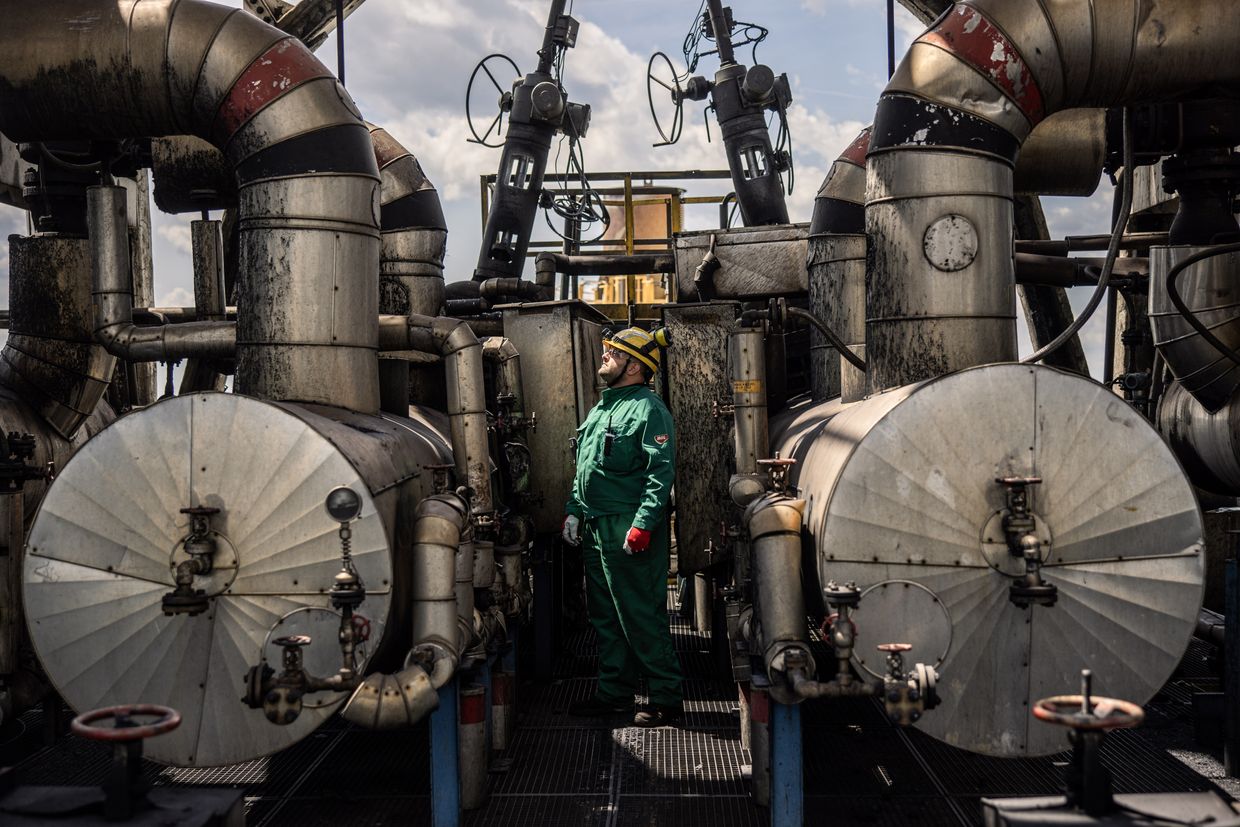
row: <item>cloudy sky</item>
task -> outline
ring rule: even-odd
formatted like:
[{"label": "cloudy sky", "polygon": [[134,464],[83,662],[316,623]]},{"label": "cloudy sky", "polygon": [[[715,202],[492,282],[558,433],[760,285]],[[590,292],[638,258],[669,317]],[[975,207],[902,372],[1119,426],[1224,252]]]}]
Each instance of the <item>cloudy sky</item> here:
[{"label": "cloudy sky", "polygon": [[[480,235],[479,174],[496,170],[500,151],[468,143],[464,100],[469,74],[479,59],[496,51],[511,56],[523,73],[533,69],[549,3],[542,0],[368,0],[345,24],[347,86],[368,119],[383,126],[416,155],[441,194],[449,227],[447,279],[469,279],[477,256]],[[793,221],[809,221],[815,193],[832,161],[871,118],[886,76],[885,0],[730,0],[736,19],[764,25],[771,33],[757,50],[757,60],[789,75],[795,103],[789,111],[796,163],[796,188],[788,203]],[[645,77],[648,56],[661,49],[682,69],[681,43],[697,14],[700,0],[576,0],[571,11],[581,24],[576,48],[569,51],[563,80],[571,100],[592,105],[592,122],[583,146],[587,171],[723,168],[723,148],[714,124],[708,144],[701,103],[686,102],[684,135],[675,147],[651,148],[658,138],[648,112]],[[192,305],[188,222],[197,216],[157,216],[154,231],[156,295],[160,305]],[[1053,236],[1108,231],[1110,187],[1105,181],[1093,199],[1047,199],[1046,210]],[[897,3],[897,55],[901,55],[922,27]],[[24,232],[24,214],[7,210],[0,215],[4,233]],[[718,218],[714,207],[686,213],[689,226],[705,227]],[[335,37],[319,48],[320,59],[335,69]],[[689,194],[722,194],[724,182],[709,183]],[[1100,353],[1101,334],[1087,330],[1086,343]],[[718,61],[706,57],[697,71],[711,76]],[[0,253],[0,273],[7,275],[7,253]],[[748,48],[737,57],[751,62]]]}]

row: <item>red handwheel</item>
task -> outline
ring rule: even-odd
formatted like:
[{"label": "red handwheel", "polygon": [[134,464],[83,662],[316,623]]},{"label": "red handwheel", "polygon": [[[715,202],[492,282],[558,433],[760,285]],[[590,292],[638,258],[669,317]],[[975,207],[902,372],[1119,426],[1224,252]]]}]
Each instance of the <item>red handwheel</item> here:
[{"label": "red handwheel", "polygon": [[[169,732],[181,724],[181,714],[169,707],[150,704],[131,704],[102,708],[84,713],[74,718],[70,727],[72,733],[88,739],[111,742],[125,742],[145,739]],[[135,725],[126,724],[132,716],[158,716],[157,720],[149,724]],[[93,726],[95,722],[114,718],[118,725],[110,727]]]}]

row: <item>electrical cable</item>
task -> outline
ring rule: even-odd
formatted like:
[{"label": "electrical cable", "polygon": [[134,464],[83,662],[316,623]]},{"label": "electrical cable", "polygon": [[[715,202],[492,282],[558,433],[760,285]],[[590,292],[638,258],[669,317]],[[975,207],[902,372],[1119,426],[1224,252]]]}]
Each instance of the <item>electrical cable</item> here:
[{"label": "electrical cable", "polygon": [[1128,108],[1123,109],[1123,171],[1121,186],[1119,213],[1113,227],[1105,261],[1098,283],[1086,306],[1071,324],[1054,339],[1027,357],[1020,360],[1020,364],[1034,364],[1054,352],[1078,333],[1082,326],[1088,321],[1107,293],[1117,257],[1121,240],[1131,212],[1134,171],[1133,158],[1132,115]]},{"label": "electrical cable", "polygon": [[1240,252],[1240,241],[1210,248],[1191,255],[1176,263],[1168,272],[1166,278],[1166,288],[1168,297],[1175,308],[1189,325],[1207,342],[1216,350],[1235,364],[1240,365],[1240,355],[1221,341],[1197,318],[1195,314],[1184,302],[1177,289],[1177,279],[1189,266],[1212,257],[1229,253]]}]

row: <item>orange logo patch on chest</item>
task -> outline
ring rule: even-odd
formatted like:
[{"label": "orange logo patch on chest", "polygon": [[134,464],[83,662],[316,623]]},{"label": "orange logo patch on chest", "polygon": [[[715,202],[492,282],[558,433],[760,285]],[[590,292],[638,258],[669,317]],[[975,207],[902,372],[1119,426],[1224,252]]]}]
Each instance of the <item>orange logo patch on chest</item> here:
[{"label": "orange logo patch on chest", "polygon": [[665,444],[669,439],[669,434],[662,434],[654,437],[654,441],[659,445]]}]

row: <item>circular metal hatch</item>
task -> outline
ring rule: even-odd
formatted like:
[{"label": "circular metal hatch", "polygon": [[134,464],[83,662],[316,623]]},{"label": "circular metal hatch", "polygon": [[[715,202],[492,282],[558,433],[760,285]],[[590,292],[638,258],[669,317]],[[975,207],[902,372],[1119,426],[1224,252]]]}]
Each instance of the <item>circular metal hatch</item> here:
[{"label": "circular metal hatch", "polygon": [[[918,727],[958,747],[998,756],[1040,755],[1065,749],[1063,733],[1032,718],[1033,701],[1073,690],[1084,667],[1093,670],[1097,694],[1146,703],[1172,674],[1192,634],[1203,590],[1202,520],[1192,491],[1178,463],[1157,432],[1124,401],[1092,381],[1044,367],[1003,364],[971,369],[860,402],[831,418],[808,454],[796,480],[801,493],[816,500],[805,521],[815,537],[821,580],[854,581],[863,589],[890,580],[911,580],[931,590],[951,619],[950,648],[941,667],[941,706],[925,715]],[[1020,608],[1010,599],[1011,572],[996,569],[986,555],[985,528],[1006,501],[997,477],[1040,477],[1043,482],[1030,488],[1032,508],[1051,541],[1041,576],[1059,591],[1056,605]],[[937,659],[943,636],[937,611],[920,622],[882,600],[900,600],[900,592],[875,590],[858,621],[862,649],[895,640],[914,644],[905,664]]]},{"label": "circular metal hatch", "polygon": [[[336,447],[303,420],[274,405],[234,394],[210,393],[172,398],[122,418],[90,440],[66,465],[44,498],[29,535],[22,576],[26,618],[36,651],[59,692],[76,711],[136,702],[172,706],[184,717],[180,729],[146,742],[146,757],[180,766],[213,766],[249,760],[284,749],[316,729],[345,697],[344,693],[313,693],[297,722],[279,727],[241,702],[247,669],[258,661],[265,639],[307,633],[315,642],[305,651],[307,671],[325,678],[339,669],[338,622],[326,595],[340,566],[339,526],[324,509],[324,498],[335,486],[348,486],[362,498],[361,516],[351,524],[353,562],[368,591],[359,612],[373,623],[372,641],[380,640],[388,612],[392,577],[388,538],[368,489],[355,468]],[[173,569],[191,520],[179,509],[197,506],[219,508],[210,523],[235,570],[203,614],[164,616],[160,599],[174,587]],[[280,649],[268,644],[266,661],[279,672]],[[212,594],[212,582],[200,577],[194,585]]]}]

